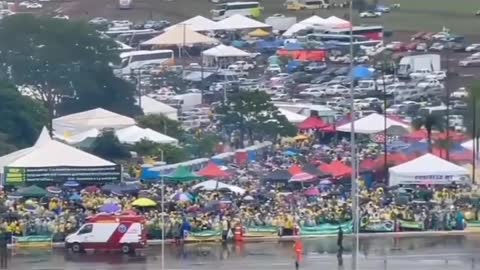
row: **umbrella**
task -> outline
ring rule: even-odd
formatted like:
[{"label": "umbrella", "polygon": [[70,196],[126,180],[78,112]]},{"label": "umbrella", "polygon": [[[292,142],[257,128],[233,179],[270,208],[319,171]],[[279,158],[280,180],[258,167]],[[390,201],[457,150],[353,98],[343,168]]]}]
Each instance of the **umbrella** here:
[{"label": "umbrella", "polygon": [[182,192],[180,192],[175,194],[170,198],[176,201],[190,201],[192,200],[192,196],[188,193]]},{"label": "umbrella", "polygon": [[307,196],[319,196],[320,194],[319,190],[318,189],[318,188],[313,187],[308,189],[303,193]]},{"label": "umbrella", "polygon": [[54,186],[50,186],[46,188],[47,191],[54,194],[59,194],[63,191],[59,188]]},{"label": "umbrella", "polygon": [[311,180],[315,178],[315,176],[308,173],[302,172],[304,173],[299,173],[291,177],[289,181],[292,182],[303,182]]},{"label": "umbrella", "polygon": [[74,187],[78,187],[80,184],[78,182],[74,181],[68,181],[64,183],[63,186],[66,187],[72,188]]},{"label": "umbrella", "polygon": [[121,207],[117,204],[106,204],[99,208],[99,210],[102,212],[109,213],[115,213],[120,211],[121,209]]},{"label": "umbrella", "polygon": [[320,185],[331,185],[332,183],[332,181],[327,179],[322,180],[320,181]]},{"label": "umbrella", "polygon": [[136,200],[132,203],[132,206],[143,207],[152,207],[157,205],[157,203],[150,199],[146,198],[140,198]]},{"label": "umbrella", "polygon": [[252,196],[248,195],[244,197],[243,200],[246,201],[254,201],[254,198]]},{"label": "umbrella", "polygon": [[49,193],[44,189],[35,185],[32,185],[32,186],[21,188],[17,191],[18,195],[22,196],[23,197],[43,197],[47,195]]},{"label": "umbrella", "polygon": [[96,186],[88,186],[82,190],[89,193],[96,193],[100,191],[100,189]]},{"label": "umbrella", "polygon": [[69,200],[74,201],[82,201],[82,197],[78,194],[74,194],[70,196],[69,199]]}]

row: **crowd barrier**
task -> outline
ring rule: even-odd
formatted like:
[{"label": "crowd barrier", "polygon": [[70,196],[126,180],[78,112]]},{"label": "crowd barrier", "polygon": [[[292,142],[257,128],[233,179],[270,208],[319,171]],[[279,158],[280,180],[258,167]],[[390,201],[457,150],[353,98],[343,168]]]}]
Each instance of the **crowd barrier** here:
[{"label": "crowd barrier", "polygon": [[47,247],[51,248],[53,245],[53,237],[50,235],[32,235],[30,236],[12,236],[12,246],[16,248],[23,248],[36,247],[34,248],[41,247]]}]

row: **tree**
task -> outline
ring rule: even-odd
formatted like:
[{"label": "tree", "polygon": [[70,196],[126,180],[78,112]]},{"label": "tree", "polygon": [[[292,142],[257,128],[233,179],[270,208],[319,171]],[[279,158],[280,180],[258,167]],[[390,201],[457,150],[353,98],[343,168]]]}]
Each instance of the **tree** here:
[{"label": "tree", "polygon": [[163,115],[157,114],[148,115],[139,117],[138,116],[137,121],[138,125],[144,128],[149,128],[156,131],[174,138],[180,139],[184,136],[184,131],[182,127],[180,122],[171,119]]},{"label": "tree", "polygon": [[162,156],[164,162],[169,163],[176,163],[184,161],[188,159],[188,157],[184,149],[174,145],[166,144],[161,144],[157,143],[147,140],[142,140],[133,145],[132,150],[141,156],[148,156],[152,157],[156,160],[162,161]]},{"label": "tree", "polygon": [[2,156],[10,153],[16,150],[18,149],[15,146],[8,142],[9,137],[5,134],[4,133],[0,133],[0,156]]},{"label": "tree", "polygon": [[119,160],[123,159],[130,158],[130,154],[126,146],[120,143],[119,139],[115,135],[114,131],[109,130],[104,132],[99,136],[98,136],[93,144],[92,153],[103,158],[110,160]]},{"label": "tree", "polygon": [[[35,98],[43,102],[48,112],[48,117],[50,121],[57,115],[90,109],[98,106],[102,106],[116,112],[132,115],[140,111],[134,103],[134,86],[117,81],[109,64],[119,62],[118,52],[114,49],[118,46],[113,40],[103,37],[86,23],[43,17],[37,17],[27,14],[4,17],[0,25],[0,77],[22,87],[21,90],[27,92]],[[65,102],[65,106],[57,106]]]},{"label": "tree", "polygon": [[[10,84],[4,82],[0,82],[0,113],[1,117],[0,134],[2,134],[1,139],[4,143],[21,148],[32,145],[36,140],[42,128],[47,122],[47,111],[42,105],[42,104],[26,96],[22,96],[18,91],[16,87]],[[8,147],[5,149],[12,149]]]},{"label": "tree", "polygon": [[186,152],[190,154],[194,158],[210,157],[210,156],[214,155],[215,151],[215,146],[222,140],[217,134],[209,133],[202,133],[195,136],[191,136],[186,138],[185,143]]},{"label": "tree", "polygon": [[412,126],[416,129],[418,130],[422,128],[422,126],[426,129],[427,133],[427,140],[429,153],[432,153],[432,130],[435,128],[441,131],[442,131],[444,126],[444,122],[442,118],[435,115],[429,114],[425,115],[425,116],[417,118],[412,121]]},{"label": "tree", "polygon": [[246,133],[251,143],[256,138],[262,140],[266,138],[275,138],[279,135],[290,134],[294,128],[280,112],[271,101],[270,97],[264,91],[255,91],[253,92],[241,92],[230,97],[225,104],[221,106],[217,109],[217,113],[223,115],[221,122],[226,130],[230,133],[237,131],[239,135],[239,146],[242,147]]}]

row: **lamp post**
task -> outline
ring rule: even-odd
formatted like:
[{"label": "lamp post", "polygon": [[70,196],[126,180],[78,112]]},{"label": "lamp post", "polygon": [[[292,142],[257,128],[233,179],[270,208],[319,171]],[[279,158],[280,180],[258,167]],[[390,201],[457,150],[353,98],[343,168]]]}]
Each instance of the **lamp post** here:
[{"label": "lamp post", "polygon": [[[164,270],[165,268],[165,221],[164,202],[164,188],[165,190],[163,174],[162,176],[162,173],[160,177],[161,183],[161,203],[162,223],[162,233],[161,252],[161,269]],[[162,164],[164,161],[164,151],[161,149],[157,149],[160,151]]]},{"label": "lamp post", "polygon": [[353,32],[353,0],[351,0],[349,5],[350,41],[350,58],[351,56],[350,65],[350,99],[351,135],[351,163],[352,167],[351,180],[351,189],[352,211],[352,216],[354,233],[355,235],[354,240],[354,244],[352,268],[354,269],[358,269],[358,261],[359,239],[359,218],[358,199],[357,192],[358,194],[357,181],[357,161],[355,137],[355,114],[354,91],[354,86],[355,76],[353,71],[354,67],[354,55]]}]

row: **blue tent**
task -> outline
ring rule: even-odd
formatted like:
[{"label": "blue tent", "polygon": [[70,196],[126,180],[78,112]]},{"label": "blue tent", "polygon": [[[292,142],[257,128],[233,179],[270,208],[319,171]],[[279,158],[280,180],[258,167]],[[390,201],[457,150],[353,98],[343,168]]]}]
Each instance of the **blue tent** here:
[{"label": "blue tent", "polygon": [[301,45],[303,44],[297,43],[287,43],[284,45],[284,49],[289,50],[302,50],[305,48]]},{"label": "blue tent", "polygon": [[373,72],[367,67],[359,65],[359,66],[354,67],[352,71],[351,76],[353,75],[354,79],[357,80],[362,80],[371,79],[373,75]]}]

